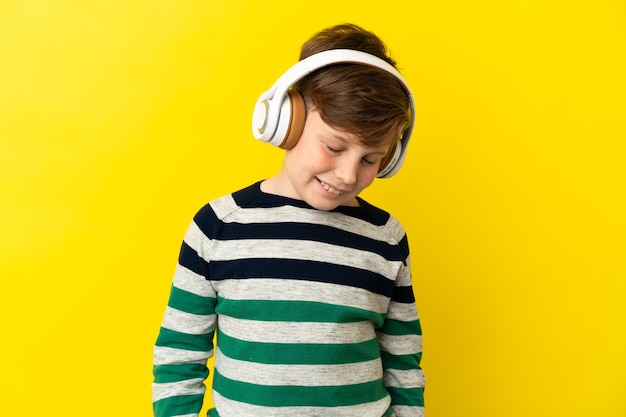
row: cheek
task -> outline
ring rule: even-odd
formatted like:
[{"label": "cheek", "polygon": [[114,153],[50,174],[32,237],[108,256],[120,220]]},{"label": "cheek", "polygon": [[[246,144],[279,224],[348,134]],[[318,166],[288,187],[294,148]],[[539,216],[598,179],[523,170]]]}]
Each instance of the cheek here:
[{"label": "cheek", "polygon": [[291,171],[296,172],[303,177],[307,177],[311,175],[317,175],[317,173],[328,170],[332,166],[330,158],[317,148],[312,146],[307,146],[307,143],[298,143],[298,145],[291,150],[287,151],[285,158],[285,164],[289,167]]},{"label": "cheek", "polygon": [[367,166],[360,171],[359,181],[362,189],[372,184],[375,179],[378,172],[378,166]]},{"label": "cheek", "polygon": [[310,147],[304,152],[302,156],[301,161],[308,166],[314,169],[321,170],[325,170],[329,169],[332,165],[332,160],[330,156],[322,150],[318,148],[314,147]]}]

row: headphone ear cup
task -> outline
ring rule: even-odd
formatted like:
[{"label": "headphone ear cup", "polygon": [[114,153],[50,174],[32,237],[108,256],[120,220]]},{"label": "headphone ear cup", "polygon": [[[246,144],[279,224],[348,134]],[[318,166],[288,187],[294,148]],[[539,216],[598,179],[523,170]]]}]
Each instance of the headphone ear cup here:
[{"label": "headphone ear cup", "polygon": [[[290,90],[283,104],[285,108],[281,110],[281,119],[278,123],[289,123],[286,127],[286,132],[284,135],[284,139],[279,147],[284,150],[288,150],[294,147],[298,141],[303,131],[306,118],[306,107],[303,98],[300,93],[294,90]],[[287,115],[283,113],[283,110],[288,113],[288,117],[282,117]],[[279,127],[278,131],[282,131],[285,130]]]},{"label": "headphone ear cup", "polygon": [[381,162],[379,167],[378,176],[380,178],[386,178],[393,170],[394,174],[399,168],[398,164],[402,153],[402,148],[403,144],[401,139],[395,143],[391,145],[390,149]]}]

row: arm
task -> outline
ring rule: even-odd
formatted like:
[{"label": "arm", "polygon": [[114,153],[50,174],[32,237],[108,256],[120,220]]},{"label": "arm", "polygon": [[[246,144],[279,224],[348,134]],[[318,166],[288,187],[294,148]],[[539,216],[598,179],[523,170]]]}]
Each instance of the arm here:
[{"label": "arm", "polygon": [[409,267],[408,259],[401,275],[397,281],[384,324],[378,331],[378,335],[382,359],[385,385],[392,398],[392,407],[397,417],[424,417],[424,388],[425,384],[424,375],[420,365],[422,353],[422,333],[411,283],[410,267]]},{"label": "arm", "polygon": [[207,279],[207,264],[201,257],[198,249],[203,237],[193,223],[186,235],[181,250],[167,307],[154,350],[153,408],[155,417],[171,417],[175,416],[196,417],[201,410],[205,389],[204,382],[209,373],[206,363],[213,354],[213,337],[216,325],[215,305],[216,295]]}]

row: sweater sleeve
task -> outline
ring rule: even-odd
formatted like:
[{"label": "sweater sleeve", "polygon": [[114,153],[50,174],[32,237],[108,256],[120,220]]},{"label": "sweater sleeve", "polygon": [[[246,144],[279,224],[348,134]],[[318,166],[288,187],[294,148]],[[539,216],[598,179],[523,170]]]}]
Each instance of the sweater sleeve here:
[{"label": "sweater sleeve", "polygon": [[422,334],[420,322],[417,312],[411,280],[408,256],[405,266],[396,284],[389,307],[384,325],[378,331],[378,336],[382,360],[385,386],[390,394],[392,401],[391,405],[396,417],[424,417],[424,395],[425,381],[423,372],[420,366],[422,351]]},{"label": "sweater sleeve", "polygon": [[213,338],[216,325],[216,316],[215,311],[216,295],[207,278],[208,272],[208,264],[201,256],[201,249],[207,239],[192,222],[184,240],[175,272],[168,303],[154,349],[154,362],[153,371],[154,379],[152,387],[154,417],[171,417],[175,416],[196,417],[201,410],[205,391],[204,381],[208,376],[207,360],[213,355]]}]

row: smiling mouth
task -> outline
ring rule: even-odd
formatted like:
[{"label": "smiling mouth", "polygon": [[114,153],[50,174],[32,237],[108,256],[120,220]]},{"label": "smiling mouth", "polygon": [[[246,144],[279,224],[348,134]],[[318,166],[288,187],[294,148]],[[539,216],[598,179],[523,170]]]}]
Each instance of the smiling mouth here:
[{"label": "smiling mouth", "polygon": [[341,195],[345,192],[336,189],[324,182],[320,180],[319,181],[320,183],[325,190],[335,195]]}]

